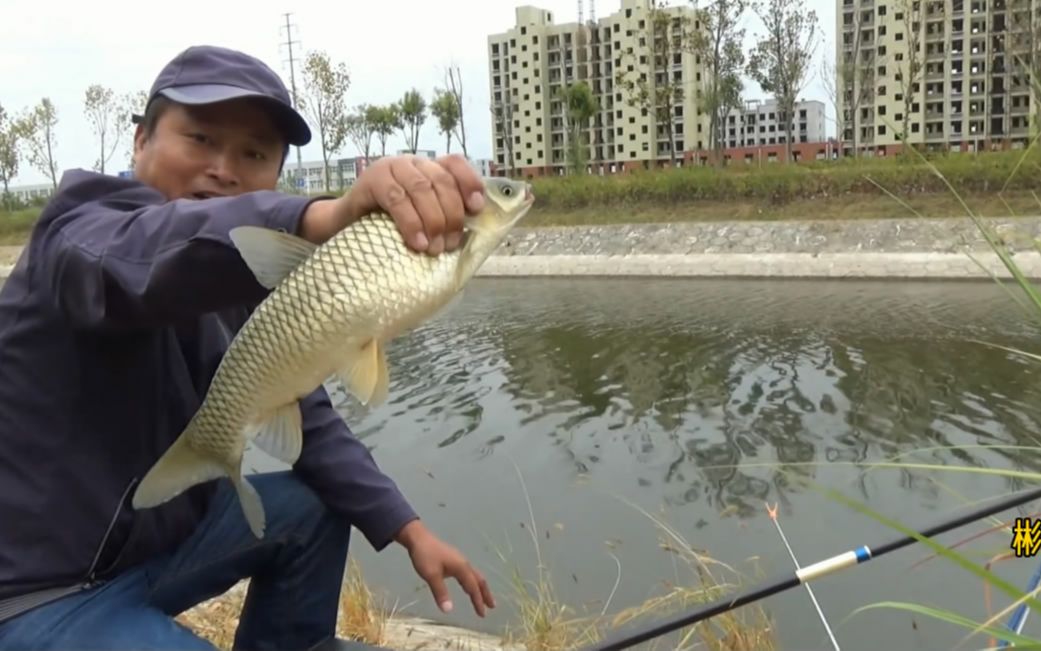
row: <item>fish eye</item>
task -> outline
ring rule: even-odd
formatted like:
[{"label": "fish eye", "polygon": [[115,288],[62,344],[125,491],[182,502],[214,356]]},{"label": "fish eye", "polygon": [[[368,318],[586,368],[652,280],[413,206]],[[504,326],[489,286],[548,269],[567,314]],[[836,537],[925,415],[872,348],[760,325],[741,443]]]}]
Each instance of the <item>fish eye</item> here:
[{"label": "fish eye", "polygon": [[507,185],[504,185],[501,190],[502,194],[506,197],[510,197],[513,194],[512,187]]}]

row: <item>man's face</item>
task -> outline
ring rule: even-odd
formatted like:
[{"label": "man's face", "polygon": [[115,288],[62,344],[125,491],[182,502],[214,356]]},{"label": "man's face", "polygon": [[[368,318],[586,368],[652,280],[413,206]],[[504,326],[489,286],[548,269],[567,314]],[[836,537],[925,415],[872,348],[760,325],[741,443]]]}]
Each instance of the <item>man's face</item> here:
[{"label": "man's face", "polygon": [[239,194],[252,191],[275,189],[283,157],[283,141],[268,113],[253,100],[238,99],[204,106],[169,105],[159,118],[151,135],[145,136],[143,125],[139,125],[135,138],[135,157],[134,174],[138,179],[162,192],[169,200]]}]

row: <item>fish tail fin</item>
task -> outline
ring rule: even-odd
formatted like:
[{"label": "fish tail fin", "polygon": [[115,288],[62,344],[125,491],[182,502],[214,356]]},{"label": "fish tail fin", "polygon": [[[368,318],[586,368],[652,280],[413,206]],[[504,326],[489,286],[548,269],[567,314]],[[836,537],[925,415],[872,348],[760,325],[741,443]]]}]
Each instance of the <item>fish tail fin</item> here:
[{"label": "fish tail fin", "polygon": [[197,484],[227,476],[234,486],[249,527],[257,538],[262,538],[265,526],[265,514],[259,494],[243,475],[241,457],[236,468],[230,468],[227,464],[196,450],[189,442],[190,426],[160,458],[152,467],[137,487],[131,503],[135,509],[151,508],[166,502]]},{"label": "fish tail fin", "polygon": [[220,461],[194,448],[190,442],[190,436],[195,424],[189,424],[188,428],[184,431],[149,470],[137,487],[131,503],[135,509],[149,508],[165,503],[195,485],[230,474],[227,466]]}]

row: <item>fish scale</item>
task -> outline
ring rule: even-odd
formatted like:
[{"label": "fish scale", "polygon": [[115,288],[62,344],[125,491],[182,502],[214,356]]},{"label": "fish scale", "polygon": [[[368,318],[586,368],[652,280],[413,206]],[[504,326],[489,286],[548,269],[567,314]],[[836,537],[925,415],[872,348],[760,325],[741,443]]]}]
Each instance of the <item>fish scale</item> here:
[{"label": "fish scale", "polygon": [[230,231],[232,241],[260,283],[271,290],[235,336],[220,363],[201,406],[182,433],[142,479],[133,498],[134,509],[160,505],[195,484],[223,477],[231,478],[249,526],[258,538],[263,536],[264,512],[259,496],[242,473],[242,454],[249,439],[262,450],[293,465],[303,446],[299,401],[334,375],[364,404],[374,405],[386,398],[389,382],[384,345],[393,338],[417,326],[448,305],[534,201],[528,183],[502,178],[485,178],[486,208],[469,220],[467,234],[460,248],[434,256],[414,252],[406,246],[395,220],[380,211],[361,218],[318,247],[296,236],[260,227],[240,227]]}]

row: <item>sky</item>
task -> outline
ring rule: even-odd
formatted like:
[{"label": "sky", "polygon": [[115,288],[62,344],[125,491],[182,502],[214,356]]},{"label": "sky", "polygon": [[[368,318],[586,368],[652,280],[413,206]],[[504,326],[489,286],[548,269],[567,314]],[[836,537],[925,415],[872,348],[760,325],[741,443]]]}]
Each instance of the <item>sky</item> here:
[{"label": "sky", "polygon": [[[162,11],[146,12],[143,6],[108,0],[85,2],[0,0],[0,105],[15,115],[47,96],[55,103],[58,114],[56,159],[61,169],[90,167],[99,156],[95,136],[82,110],[86,87],[94,82],[110,87],[118,94],[148,89],[161,67],[190,45],[211,44],[242,50],[263,60],[289,82],[288,55],[284,13],[291,12],[294,60],[310,50],[325,50],[335,62],[345,62],[351,77],[347,105],[393,102],[414,86],[430,101],[435,87],[444,84],[444,67],[452,63],[459,66],[463,79],[468,151],[471,158],[492,158],[487,45],[487,35],[506,31],[515,24],[515,7],[528,3],[552,11],[557,24],[577,20],[577,0],[440,0],[389,0],[303,3],[284,0],[179,0],[161,5]],[[824,101],[830,119],[834,111],[818,76],[823,55],[833,59],[836,0],[803,0],[818,15],[821,37],[803,97]],[[420,133],[420,148],[444,153],[445,140],[430,117]],[[132,124],[106,168],[111,171],[128,167]],[[47,182],[47,177],[23,160],[13,185]],[[749,48],[762,25],[750,10],[744,17]],[[621,0],[598,0],[597,17],[617,12]],[[753,81],[746,80],[745,99],[769,99]],[[304,161],[322,158],[315,140],[301,151]],[[406,148],[402,135],[388,139],[388,153]],[[340,156],[354,156],[358,151],[349,143]],[[828,133],[835,132],[829,119]]]}]

